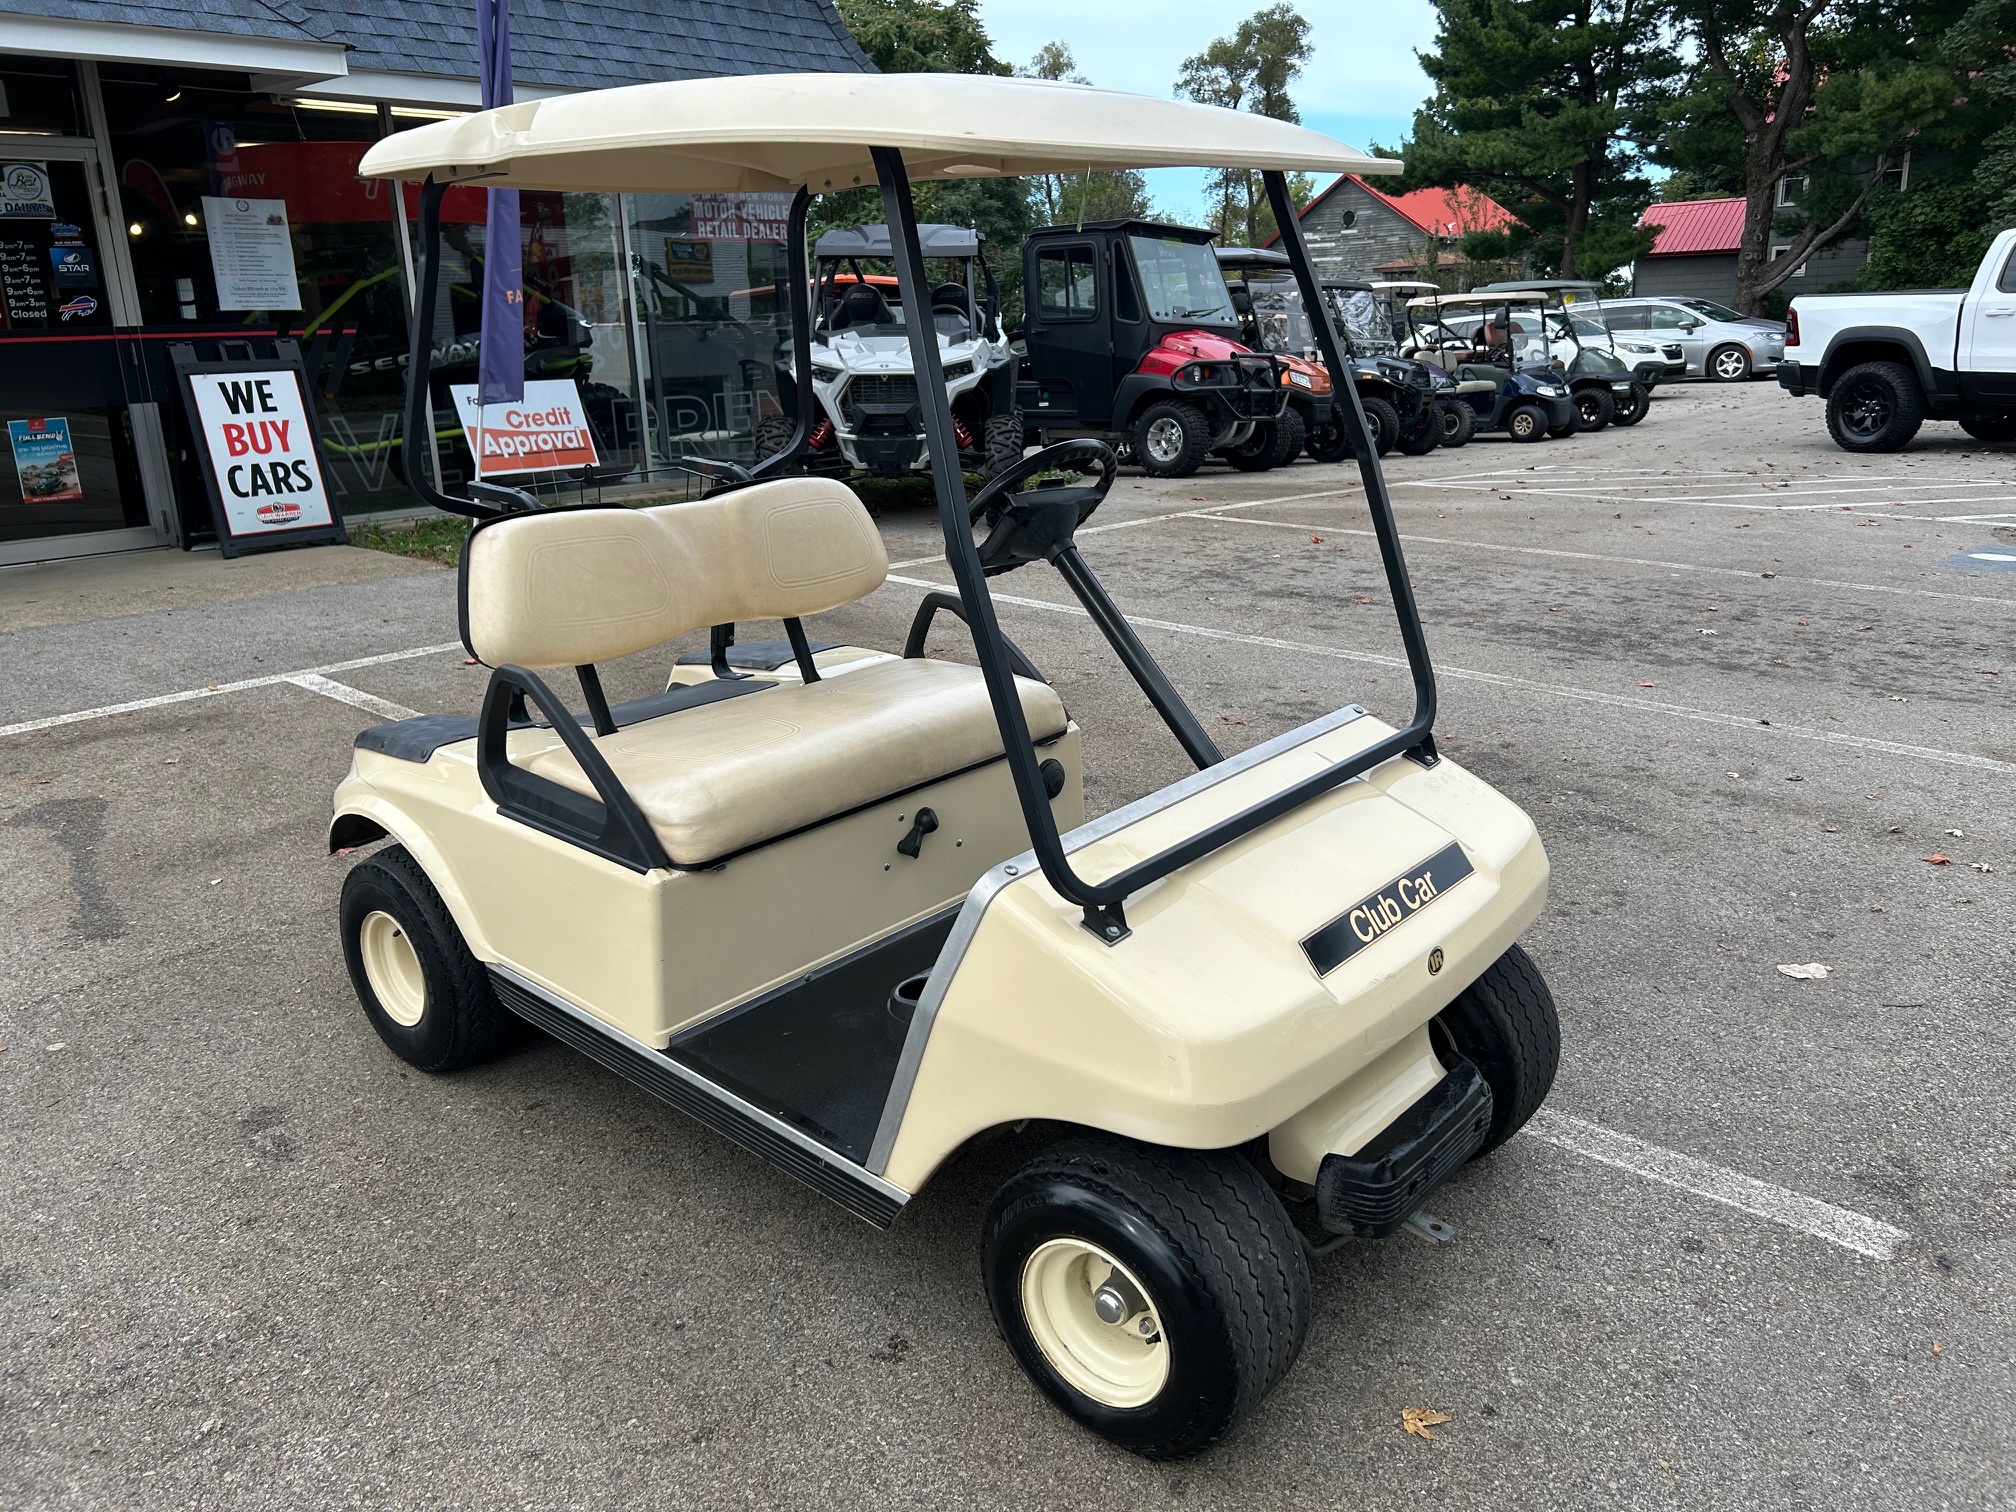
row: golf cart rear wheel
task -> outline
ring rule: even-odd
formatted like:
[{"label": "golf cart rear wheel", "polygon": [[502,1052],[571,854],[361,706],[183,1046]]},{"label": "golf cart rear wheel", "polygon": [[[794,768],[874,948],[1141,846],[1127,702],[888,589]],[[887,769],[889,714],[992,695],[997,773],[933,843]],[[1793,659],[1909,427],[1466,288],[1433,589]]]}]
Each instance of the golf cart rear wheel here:
[{"label": "golf cart rear wheel", "polygon": [[1291,406],[1286,407],[1274,427],[1274,465],[1278,467],[1291,465],[1301,453],[1307,440],[1308,428],[1300,412]]},{"label": "golf cart rear wheel", "polygon": [[342,944],[353,987],[374,1029],[395,1055],[429,1073],[454,1070],[490,1057],[508,1042],[515,1022],[496,1002],[485,970],[473,957],[442,900],[422,870],[402,847],[392,846],[356,864],[343,881],[340,906]]},{"label": "golf cart rear wheel", "polygon": [[1828,430],[1838,446],[1854,453],[1898,452],[1918,433],[1925,416],[1925,402],[1915,374],[1900,363],[1879,361],[1857,365],[1841,375],[1828,397],[1826,415]]},{"label": "golf cart rear wheel", "polygon": [[1425,401],[1412,419],[1402,423],[1397,447],[1404,455],[1415,456],[1426,455],[1441,444],[1443,428],[1438,408],[1432,401]]},{"label": "golf cart rear wheel", "polygon": [[1237,470],[1245,472],[1259,472],[1269,470],[1278,465],[1280,421],[1255,423],[1245,441],[1237,445],[1224,448],[1218,453]]},{"label": "golf cart rear wheel", "polygon": [[1432,1022],[1436,1033],[1447,1040],[1447,1048],[1474,1063],[1491,1089],[1494,1107],[1489,1131],[1476,1156],[1494,1150],[1525,1124],[1543,1102],[1557,1073],[1560,1048],[1560,1027],[1555,1003],[1542,977],[1522,948],[1514,944]]},{"label": "golf cart rear wheel", "polygon": [[1132,436],[1134,458],[1150,476],[1172,478],[1190,476],[1196,472],[1209,452],[1214,430],[1206,416],[1195,406],[1179,400],[1162,400],[1149,405],[1137,419]]},{"label": "golf cart rear wheel", "polygon": [[1547,418],[1545,413],[1537,404],[1521,404],[1514,407],[1506,419],[1506,432],[1517,442],[1536,442],[1547,438],[1548,432]]},{"label": "golf cart rear wheel", "polygon": [[1475,431],[1475,412],[1468,404],[1459,400],[1446,403],[1438,403],[1443,431],[1441,445],[1445,448],[1460,448],[1471,440]]},{"label": "golf cart rear wheel", "polygon": [[1194,1455],[1224,1436],[1286,1374],[1301,1346],[1310,1317],[1310,1284],[1305,1254],[1281,1203],[1252,1165],[1233,1153],[1175,1150],[1088,1134],[1055,1145],[1004,1184],[990,1208],[982,1237],[983,1282],[999,1328],[1028,1375],[1066,1414],[1115,1444],[1153,1459]]},{"label": "golf cart rear wheel", "polygon": [[985,454],[984,473],[991,478],[1022,460],[1026,443],[1025,417],[1020,409],[1015,409],[1006,414],[993,416],[986,421],[983,435]]},{"label": "golf cart rear wheel", "polygon": [[1711,352],[1706,365],[1708,374],[1714,381],[1737,382],[1749,378],[1752,366],[1750,354],[1741,344],[1729,343],[1717,347]]},{"label": "golf cart rear wheel", "polygon": [[1595,432],[1606,428],[1614,419],[1616,407],[1612,393],[1608,388],[1591,386],[1575,391],[1574,400],[1578,414],[1577,429],[1584,432]]},{"label": "golf cart rear wheel", "polygon": [[1632,426],[1644,418],[1649,409],[1650,391],[1646,385],[1633,380],[1624,396],[1612,395],[1613,407],[1612,424],[1619,426]]},{"label": "golf cart rear wheel", "polygon": [[1334,419],[1308,428],[1305,449],[1311,459],[1321,463],[1335,464],[1351,458],[1352,451],[1343,425]]},{"label": "golf cart rear wheel", "polygon": [[1397,409],[1388,401],[1374,397],[1361,397],[1361,402],[1377,455],[1382,457],[1391,452],[1399,440],[1401,425]]}]

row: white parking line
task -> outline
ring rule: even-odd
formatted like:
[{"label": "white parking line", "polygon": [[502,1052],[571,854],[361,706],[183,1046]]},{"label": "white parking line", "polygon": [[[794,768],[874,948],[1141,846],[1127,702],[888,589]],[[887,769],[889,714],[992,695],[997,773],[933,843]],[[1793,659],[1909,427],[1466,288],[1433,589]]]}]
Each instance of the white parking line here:
[{"label": "white parking line", "polygon": [[301,673],[285,679],[288,683],[371,712],[389,720],[398,720],[417,716],[417,711],[330,679],[317,673]]},{"label": "white parking line", "polygon": [[[301,679],[462,650],[460,642],[414,648],[359,658],[319,667],[240,680],[1,726],[0,737],[34,732],[126,713],[143,711],[213,697],[226,693],[286,684],[308,687]],[[312,691],[327,693],[326,689],[316,688]],[[386,703],[387,709],[400,707]],[[359,698],[370,696],[358,693]]]},{"label": "white parking line", "polygon": [[1589,1122],[1542,1108],[1523,1129],[1522,1134],[1579,1155],[1732,1207],[1877,1260],[1892,1260],[1911,1235],[1887,1223],[1693,1157],[1656,1146]]},{"label": "white parking line", "polygon": [[[2016,763],[1973,754],[1774,722],[1767,725],[1757,719],[1596,690],[1550,684],[1509,675],[1455,667],[1438,661],[1434,670],[1439,679],[1467,681],[1793,739],[1848,747],[2006,775],[2016,775]],[[1405,669],[1403,658],[1129,615],[1126,620],[1136,627],[1327,658]],[[1082,618],[1088,617],[1081,606],[995,593],[995,603]],[[952,592],[951,585],[891,574],[889,583]]]}]

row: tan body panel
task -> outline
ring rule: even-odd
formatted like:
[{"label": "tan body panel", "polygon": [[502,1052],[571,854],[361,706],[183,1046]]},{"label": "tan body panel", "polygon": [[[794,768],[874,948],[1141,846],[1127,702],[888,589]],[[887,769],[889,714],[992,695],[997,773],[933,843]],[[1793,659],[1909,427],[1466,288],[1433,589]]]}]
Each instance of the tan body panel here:
[{"label": "tan body panel", "polygon": [[[410,850],[442,894],[478,959],[500,963],[646,1044],[661,1048],[673,1033],[918,919],[958,903],[983,872],[1028,843],[1006,764],[1002,759],[770,843],[707,870],[638,873],[500,815],[480,786],[472,741],[443,748],[423,765],[360,749],[336,796],[336,814],[369,817]],[[1083,822],[1079,737],[1072,725],[1039,753],[1064,765],[1068,780],[1052,806],[1061,829]],[[915,861],[895,851],[918,807],[929,804],[941,820]],[[513,732],[512,748],[537,749],[552,738],[543,731]]]},{"label": "tan body panel", "polygon": [[[1031,865],[981,884],[993,893],[939,1001],[882,1174],[912,1192],[964,1141],[987,1128],[1026,1118],[1059,1119],[1174,1147],[1225,1148],[1271,1132],[1363,1072],[1410,1038],[1514,941],[1544,905],[1548,863],[1531,821],[1514,805],[1446,758],[1431,770],[1397,757],[1126,900],[1130,938],[1105,946]],[[1392,727],[1363,716],[1204,788],[1073,852],[1079,874],[1099,879],[1384,738]],[[1299,942],[1454,840],[1460,842],[1474,873],[1320,979]],[[1443,970],[1430,974],[1429,951],[1440,947]]]}]

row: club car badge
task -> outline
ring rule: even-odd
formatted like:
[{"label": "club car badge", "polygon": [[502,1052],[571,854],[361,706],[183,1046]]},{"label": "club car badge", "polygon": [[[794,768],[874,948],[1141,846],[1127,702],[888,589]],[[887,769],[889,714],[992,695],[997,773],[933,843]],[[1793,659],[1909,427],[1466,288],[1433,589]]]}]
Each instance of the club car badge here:
[{"label": "club car badge", "polygon": [[1459,845],[1452,843],[1427,861],[1385,885],[1300,942],[1318,976],[1326,975],[1365,947],[1422,910],[1450,888],[1473,873],[1471,865]]}]

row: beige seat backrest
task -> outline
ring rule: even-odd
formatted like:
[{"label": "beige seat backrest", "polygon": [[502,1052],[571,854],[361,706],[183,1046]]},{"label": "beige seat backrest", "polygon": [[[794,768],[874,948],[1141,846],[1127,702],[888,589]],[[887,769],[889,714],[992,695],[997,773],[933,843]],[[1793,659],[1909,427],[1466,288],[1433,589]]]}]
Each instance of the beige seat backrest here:
[{"label": "beige seat backrest", "polygon": [[587,664],[644,651],[700,627],[748,620],[792,618],[840,607],[877,589],[887,576],[887,554],[869,515],[852,490],[833,479],[795,478],[757,484],[709,499],[650,508],[566,510],[513,516],[475,531],[465,553],[464,637],[473,654],[490,666],[513,663],[534,669]]}]

